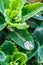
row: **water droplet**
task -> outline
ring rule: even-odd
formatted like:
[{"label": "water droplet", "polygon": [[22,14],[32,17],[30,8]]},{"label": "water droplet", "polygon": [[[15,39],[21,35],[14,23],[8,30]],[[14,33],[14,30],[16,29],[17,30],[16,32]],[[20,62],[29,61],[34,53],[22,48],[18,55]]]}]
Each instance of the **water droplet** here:
[{"label": "water droplet", "polygon": [[39,17],[39,14],[36,14],[37,17]]},{"label": "water droplet", "polygon": [[24,45],[27,50],[31,50],[34,49],[34,43],[33,45],[31,41],[26,41],[24,44]]}]

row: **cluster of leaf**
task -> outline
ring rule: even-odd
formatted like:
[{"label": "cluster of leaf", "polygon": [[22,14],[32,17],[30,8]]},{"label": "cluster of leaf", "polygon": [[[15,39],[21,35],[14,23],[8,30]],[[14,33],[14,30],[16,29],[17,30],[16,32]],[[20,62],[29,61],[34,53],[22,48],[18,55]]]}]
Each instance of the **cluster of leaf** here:
[{"label": "cluster of leaf", "polygon": [[[30,60],[35,56],[35,59],[39,60],[35,62],[40,63],[38,62],[42,63],[43,61],[42,53],[43,54],[41,51],[43,50],[43,46],[41,46],[39,45],[43,43],[43,38],[40,37],[43,37],[42,32],[43,34],[43,28],[41,27],[42,28],[38,28],[36,27],[38,26],[39,27],[38,24],[39,23],[35,24],[37,23],[33,21],[34,22],[30,22],[34,19],[36,18],[37,20],[37,18],[40,19],[43,17],[39,18],[37,16],[33,16],[35,15],[41,11],[43,11],[43,3],[38,2],[33,4],[25,4],[25,0],[0,0],[0,65],[27,65],[28,64],[29,65],[33,65],[31,64],[30,64]],[[29,28],[29,29],[32,28],[32,32],[34,28],[35,29],[36,28],[37,28],[35,31],[31,34],[29,33],[27,29],[28,29]],[[31,21],[29,22],[28,22],[26,23],[26,22],[29,18]],[[29,63],[26,64],[26,63],[28,60]],[[43,26],[43,23],[40,25]],[[29,23],[29,25],[28,24],[27,23]],[[30,25],[30,28],[29,27],[29,26]],[[32,17],[34,18],[31,18]]]}]

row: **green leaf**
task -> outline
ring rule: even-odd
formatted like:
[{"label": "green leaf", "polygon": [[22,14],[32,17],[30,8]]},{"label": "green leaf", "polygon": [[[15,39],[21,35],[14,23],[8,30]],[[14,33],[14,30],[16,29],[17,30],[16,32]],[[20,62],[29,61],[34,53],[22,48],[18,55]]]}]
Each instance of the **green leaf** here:
[{"label": "green leaf", "polygon": [[0,16],[0,31],[4,29],[5,28],[7,24],[4,19]]},{"label": "green leaf", "polygon": [[3,50],[5,54],[10,55],[11,55],[15,52],[17,52],[17,49],[15,45],[10,41],[7,41],[7,40],[2,44],[1,48],[2,52]]},{"label": "green leaf", "polygon": [[22,65],[26,63],[27,59],[27,57],[24,53],[20,52],[15,52],[13,55],[13,60],[14,62],[18,62],[20,64],[18,65]]},{"label": "green leaf", "polygon": [[21,11],[19,10],[23,7],[24,3],[23,0],[12,0],[10,5],[10,9],[13,10],[18,10]]},{"label": "green leaf", "polygon": [[23,16],[21,20],[24,21],[32,17],[38,13],[39,12],[43,10],[43,3],[38,2],[33,4],[28,4],[23,7],[22,12],[22,16]]},{"label": "green leaf", "polygon": [[9,34],[11,38],[15,43],[16,41],[16,44],[20,46],[26,50],[30,50],[34,49],[34,42],[31,35],[29,35],[31,34],[27,32],[29,31],[23,30],[16,30],[12,32],[10,30]]},{"label": "green leaf", "polygon": [[35,40],[36,40],[41,44],[43,44],[43,27],[39,27],[37,28],[36,28],[34,32],[33,31],[32,35],[34,39]]},{"label": "green leaf", "polygon": [[0,51],[0,62],[4,62],[6,58],[6,54],[5,56],[4,52]]}]

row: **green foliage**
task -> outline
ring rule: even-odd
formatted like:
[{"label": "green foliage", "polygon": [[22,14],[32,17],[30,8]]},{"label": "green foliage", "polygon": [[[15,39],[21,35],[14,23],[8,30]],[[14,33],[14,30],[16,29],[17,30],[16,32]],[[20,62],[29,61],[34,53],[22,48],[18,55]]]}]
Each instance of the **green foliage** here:
[{"label": "green foliage", "polygon": [[43,3],[38,2],[38,3],[33,4],[25,5],[22,10],[22,16],[23,16],[22,20],[24,20],[24,21],[30,18],[35,15],[39,12],[43,10]]},{"label": "green foliage", "polygon": [[[42,50],[43,52],[43,46],[40,45],[43,45],[43,27],[42,20],[43,21],[40,17],[37,19],[36,13],[37,14],[40,16],[39,13],[41,11],[43,11],[43,3],[38,2],[33,4],[28,3],[30,4],[24,4],[27,2],[24,0],[0,0],[0,42],[1,40],[0,45],[0,65],[27,65],[26,63],[28,60],[29,64],[28,65],[32,65],[30,62],[30,61],[34,56],[36,60],[39,60],[35,62],[37,63],[43,63],[43,55],[42,57],[43,53]],[[29,29],[32,28],[32,31],[35,29],[34,33],[33,31],[32,34],[30,33],[31,31],[30,29],[28,33],[28,29],[27,31],[28,27]],[[39,20],[42,22],[38,24],[38,19]],[[26,22],[27,20],[30,21],[32,22]],[[36,16],[36,18],[34,17],[32,16]],[[39,27],[40,24],[41,27]],[[30,23],[29,25],[27,24]],[[37,59],[36,57],[37,54]],[[32,62],[34,63],[35,61]],[[30,28],[29,27],[30,24]],[[37,28],[38,27],[40,28]]]}]

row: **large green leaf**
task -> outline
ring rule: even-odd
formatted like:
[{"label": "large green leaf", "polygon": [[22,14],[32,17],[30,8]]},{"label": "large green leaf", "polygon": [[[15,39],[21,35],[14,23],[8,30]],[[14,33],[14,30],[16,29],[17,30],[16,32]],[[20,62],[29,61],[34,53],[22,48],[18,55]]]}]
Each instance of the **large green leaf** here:
[{"label": "large green leaf", "polygon": [[0,62],[1,62],[5,61],[6,57],[7,56],[3,53],[5,52],[0,51]]},{"label": "large green leaf", "polygon": [[19,10],[23,7],[24,3],[23,0],[12,0],[11,2],[10,9],[13,10]]},{"label": "large green leaf", "polygon": [[10,41],[7,41],[7,40],[2,44],[1,49],[5,54],[10,55],[11,55],[15,52],[17,52],[17,49],[15,45]]},{"label": "large green leaf", "polygon": [[22,12],[22,16],[23,16],[21,20],[24,21],[30,18],[35,15],[39,12],[43,10],[43,3],[38,2],[33,4],[28,4],[23,7]]},{"label": "large green leaf", "polygon": [[12,32],[10,30],[9,34],[11,38],[15,43],[16,41],[16,44],[20,46],[26,50],[30,50],[34,49],[34,42],[32,38],[32,37],[28,31],[24,30],[16,30]]},{"label": "large green leaf", "polygon": [[38,27],[38,29],[37,27],[33,33],[32,33],[34,40],[36,40],[41,44],[43,44],[43,27]]}]

